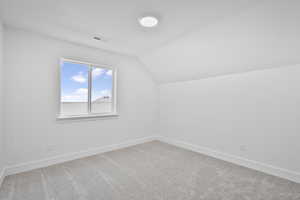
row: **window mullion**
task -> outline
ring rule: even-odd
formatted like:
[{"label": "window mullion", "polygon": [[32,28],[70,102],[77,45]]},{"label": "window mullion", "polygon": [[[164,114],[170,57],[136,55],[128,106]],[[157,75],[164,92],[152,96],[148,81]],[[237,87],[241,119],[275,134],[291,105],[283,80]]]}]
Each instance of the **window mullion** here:
[{"label": "window mullion", "polygon": [[92,67],[93,66],[89,65],[88,81],[88,113],[91,113],[91,99],[92,83]]}]

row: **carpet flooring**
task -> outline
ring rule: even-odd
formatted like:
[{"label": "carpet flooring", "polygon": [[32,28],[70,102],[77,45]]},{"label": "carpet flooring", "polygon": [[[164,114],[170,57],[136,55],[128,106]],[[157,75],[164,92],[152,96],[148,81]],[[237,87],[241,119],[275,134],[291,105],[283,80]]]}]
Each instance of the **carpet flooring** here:
[{"label": "carpet flooring", "polygon": [[3,200],[300,200],[300,184],[295,183],[226,162],[160,142],[154,141],[119,150],[109,152],[36,170],[6,177],[0,190],[0,199]]}]

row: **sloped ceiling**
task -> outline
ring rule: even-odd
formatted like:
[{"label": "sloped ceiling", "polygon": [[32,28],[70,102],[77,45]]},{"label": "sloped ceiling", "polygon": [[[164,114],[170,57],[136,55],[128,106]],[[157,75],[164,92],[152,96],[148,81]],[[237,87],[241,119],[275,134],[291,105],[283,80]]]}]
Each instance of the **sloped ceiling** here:
[{"label": "sloped ceiling", "polygon": [[[298,37],[300,30],[299,26],[300,16],[300,1],[296,0],[193,0],[186,1],[178,0],[130,0],[126,1],[114,0],[107,1],[101,0],[88,0],[84,1],[64,0],[0,0],[0,16],[5,24],[38,32],[62,39],[137,57],[159,83],[163,83],[203,78],[211,76],[248,71],[299,63],[300,41]],[[141,28],[136,19],[145,14],[153,14],[160,19],[159,27],[151,29]],[[96,41],[91,38],[99,35],[103,41]]]},{"label": "sloped ceiling", "polygon": [[232,73],[237,73],[252,70],[256,70],[273,67],[283,66],[300,63],[300,1],[266,1],[253,8],[232,17],[221,20],[205,28],[200,28],[177,39],[172,42],[157,49],[156,50],[141,57],[142,61],[147,65],[149,69],[155,76],[158,81],[162,83],[180,81],[203,78]]}]

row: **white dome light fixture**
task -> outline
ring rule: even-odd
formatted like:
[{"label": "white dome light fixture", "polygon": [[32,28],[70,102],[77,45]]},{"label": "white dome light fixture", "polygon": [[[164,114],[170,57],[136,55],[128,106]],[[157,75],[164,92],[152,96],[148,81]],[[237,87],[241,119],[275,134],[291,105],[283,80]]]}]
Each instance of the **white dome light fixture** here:
[{"label": "white dome light fixture", "polygon": [[138,20],[141,26],[149,28],[157,26],[158,22],[158,19],[156,17],[152,16],[145,16],[138,19]]}]

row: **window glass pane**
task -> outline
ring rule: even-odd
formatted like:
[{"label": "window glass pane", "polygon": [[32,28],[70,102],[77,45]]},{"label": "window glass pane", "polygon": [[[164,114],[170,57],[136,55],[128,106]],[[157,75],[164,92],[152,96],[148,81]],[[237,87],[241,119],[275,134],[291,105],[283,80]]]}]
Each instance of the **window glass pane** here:
[{"label": "window glass pane", "polygon": [[91,112],[94,113],[107,113],[112,112],[112,99],[113,77],[112,70],[94,67],[92,69],[92,87],[91,92],[92,90],[91,97],[91,102],[92,100],[91,107]]},{"label": "window glass pane", "polygon": [[61,114],[66,115],[71,115],[86,114],[88,111],[88,78],[89,66],[87,65],[68,62],[62,62],[61,71]]}]

